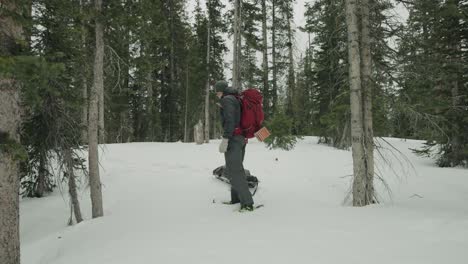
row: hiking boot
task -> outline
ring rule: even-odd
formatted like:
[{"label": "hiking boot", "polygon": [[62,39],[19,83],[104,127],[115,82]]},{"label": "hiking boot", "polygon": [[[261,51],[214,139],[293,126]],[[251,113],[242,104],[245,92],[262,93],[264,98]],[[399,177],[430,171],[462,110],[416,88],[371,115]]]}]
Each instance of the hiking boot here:
[{"label": "hiking boot", "polygon": [[254,209],[253,205],[241,205],[241,207],[239,211],[240,212],[250,212],[254,210]]}]

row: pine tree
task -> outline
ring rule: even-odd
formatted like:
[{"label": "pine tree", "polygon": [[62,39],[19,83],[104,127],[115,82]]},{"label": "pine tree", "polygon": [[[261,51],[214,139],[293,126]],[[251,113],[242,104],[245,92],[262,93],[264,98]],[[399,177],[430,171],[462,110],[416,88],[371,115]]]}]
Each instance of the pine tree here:
[{"label": "pine tree", "polygon": [[373,151],[374,145],[373,138],[372,115],[372,91],[370,81],[372,72],[371,65],[372,62],[370,40],[370,10],[369,1],[365,0],[358,1],[350,0],[346,0],[346,20],[348,36],[348,53],[350,92],[351,124],[352,153],[353,159],[353,206],[363,206],[375,203],[375,198],[373,181],[374,175],[374,162]]},{"label": "pine tree", "polygon": [[463,49],[461,48],[466,41],[466,35],[463,34],[466,23],[463,19],[462,11],[466,6],[466,1],[414,1],[410,8],[410,15],[400,47],[400,62],[403,66],[401,76],[402,89],[398,92],[398,100],[400,113],[397,118],[397,131],[398,136],[426,139],[428,148],[423,149],[422,153],[429,153],[431,146],[440,145],[440,154],[437,161],[438,165],[444,167],[448,166],[467,165],[466,147],[467,143],[466,133],[467,129],[466,114],[466,92],[463,91],[467,81],[463,74],[463,66],[466,62]]}]

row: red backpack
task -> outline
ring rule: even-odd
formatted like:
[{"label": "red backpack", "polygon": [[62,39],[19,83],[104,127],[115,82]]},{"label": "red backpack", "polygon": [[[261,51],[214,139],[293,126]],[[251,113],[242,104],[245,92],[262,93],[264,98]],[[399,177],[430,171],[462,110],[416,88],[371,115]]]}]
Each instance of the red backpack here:
[{"label": "red backpack", "polygon": [[242,134],[247,138],[254,138],[254,133],[261,129],[264,120],[263,105],[262,107],[263,97],[262,95],[257,89],[251,88],[242,92],[238,98],[241,104],[241,114],[240,129],[242,130],[241,134]]}]

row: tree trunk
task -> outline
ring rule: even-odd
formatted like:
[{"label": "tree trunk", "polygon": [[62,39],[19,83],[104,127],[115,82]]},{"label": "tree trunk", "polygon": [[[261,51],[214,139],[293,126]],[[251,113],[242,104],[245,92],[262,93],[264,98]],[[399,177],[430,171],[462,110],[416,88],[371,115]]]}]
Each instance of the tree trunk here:
[{"label": "tree trunk", "polygon": [[371,77],[372,71],[371,66],[372,62],[371,51],[371,42],[369,17],[369,0],[361,0],[361,55],[361,67],[362,87],[363,119],[364,144],[365,148],[366,184],[365,193],[365,205],[374,203],[374,186],[373,182],[374,178],[374,157],[373,126],[372,103],[372,86]]},{"label": "tree trunk", "polygon": [[[1,149],[0,152],[0,263],[11,264],[20,264],[19,218],[19,190],[20,186],[18,168],[18,163],[12,153]],[[0,96],[1,100],[0,107],[0,137],[1,143],[5,144],[7,140],[19,145],[19,133],[21,118],[20,114],[19,87],[15,80],[0,77]],[[19,55],[21,48],[18,44],[19,40],[24,39],[22,26],[15,20],[4,12],[0,12],[0,56],[5,57]],[[17,5],[17,1],[8,0],[4,0],[1,7],[16,15],[21,9]]]},{"label": "tree trunk", "polygon": [[[104,27],[102,22],[103,18],[101,17],[102,9],[102,0],[95,0],[97,6],[99,3],[98,18],[96,25],[96,47],[100,46],[99,47],[100,51],[100,65],[101,65],[100,70],[100,78],[101,80],[97,88],[99,104],[98,108],[99,112],[99,143],[104,144],[105,142],[105,133],[106,135],[105,126],[105,103],[103,77],[103,69],[104,47]],[[96,69],[95,72],[96,74]]]},{"label": "tree trunk", "polygon": [[96,42],[94,66],[94,80],[90,95],[89,122],[88,127],[89,161],[89,180],[92,205],[92,217],[95,218],[103,216],[103,205],[100,175],[99,174],[98,134],[98,111],[99,91],[102,90],[103,82],[103,58],[104,54],[103,33],[103,27],[101,20],[102,0],[95,0],[96,18],[95,35],[96,33]]},{"label": "tree trunk", "polygon": [[234,0],[234,34],[233,57],[233,73],[232,77],[233,83],[233,87],[239,91],[241,90],[241,9],[240,5],[242,0]]},{"label": "tree trunk", "polygon": [[79,223],[83,221],[78,196],[78,194],[75,175],[74,172],[74,161],[72,155],[72,149],[66,149],[64,153],[64,156],[67,170],[66,170],[68,178],[68,183],[70,199],[71,207],[72,207],[76,222]]},{"label": "tree trunk", "polygon": [[262,0],[262,33],[263,37],[262,50],[263,60],[262,65],[263,71],[262,75],[263,79],[263,95],[264,99],[263,104],[265,115],[266,113],[265,119],[267,119],[270,112],[269,107],[270,109],[269,86],[269,81],[268,58],[268,50],[267,27],[267,17],[266,0]]},{"label": "tree trunk", "polygon": [[150,65],[148,70],[147,68],[147,75],[146,73],[145,83],[147,94],[147,108],[148,124],[148,128],[147,139],[151,142],[155,140],[154,121],[154,100],[152,80],[152,68]]},{"label": "tree trunk", "polygon": [[276,56],[276,5],[276,0],[272,0],[272,65],[272,72],[273,76],[272,85],[272,113],[273,115],[276,111],[277,104],[278,99],[277,84],[277,77]]},{"label": "tree trunk", "polygon": [[188,106],[189,88],[189,64],[187,59],[186,72],[186,82],[185,101],[185,106],[184,125],[184,142],[187,143],[189,139],[188,138]]},{"label": "tree trunk", "polygon": [[[289,61],[288,78],[287,103],[287,112],[291,117],[294,116],[294,112],[293,108],[295,93],[295,81],[294,66],[293,45],[293,37],[291,25],[291,19],[289,16],[289,12],[287,12],[288,37],[288,53]],[[295,127],[295,124],[292,126]]]},{"label": "tree trunk", "polygon": [[[462,106],[462,99],[464,96],[460,94],[460,86],[463,87],[462,81],[463,71],[462,67],[463,63],[461,57],[461,49],[462,43],[461,36],[456,33],[461,31],[454,31],[449,39],[449,64],[452,69],[450,71],[449,78],[452,108],[453,121],[451,123],[452,128],[451,131],[451,142],[450,142],[452,154],[450,160],[451,166],[457,166],[463,164],[463,148],[461,136],[462,134],[463,124],[459,121],[463,119],[463,114],[460,115],[460,110]],[[450,19],[452,29],[460,29],[460,20],[455,16]],[[450,0],[447,4],[451,4],[459,10],[461,9],[460,2],[459,0]]]},{"label": "tree trunk", "polygon": [[[81,124],[82,126],[82,136],[81,136],[83,144],[87,144],[88,136],[87,130],[88,122],[88,97],[87,74],[87,63],[82,66],[81,74],[82,74],[81,78],[82,86],[82,101],[83,99],[82,108]],[[87,56],[86,55],[87,51],[86,44],[86,33],[85,24],[82,20],[81,31],[81,39],[82,55],[87,62]],[[80,0],[80,13],[83,15],[84,0]]]},{"label": "tree trunk", "polygon": [[207,5],[208,13],[207,34],[207,40],[206,69],[207,77],[206,81],[205,102],[205,124],[204,131],[205,139],[205,143],[209,143],[210,135],[210,114],[209,110],[210,102],[210,48],[211,20],[210,13],[211,11],[210,0],[206,0],[208,1]]},{"label": "tree trunk", "polygon": [[366,170],[365,166],[362,118],[362,107],[360,61],[359,32],[358,28],[357,5],[356,0],[345,0],[346,6],[346,20],[348,32],[348,50],[349,70],[350,92],[351,124],[351,132],[354,182],[353,183],[353,206],[366,206],[366,201],[365,197],[366,191]]},{"label": "tree trunk", "polygon": [[[173,1],[170,1],[170,33],[171,37],[170,56],[170,83],[169,96],[169,100],[175,99],[175,94],[176,89],[175,76],[175,42],[174,19],[174,5]],[[173,120],[172,120],[175,108],[175,103],[171,103],[169,109],[169,127],[168,134],[166,134],[166,141],[172,141],[173,133],[172,127],[173,125]]]},{"label": "tree trunk", "polygon": [[46,187],[46,177],[48,177],[46,167],[45,169],[46,163],[46,154],[43,152],[41,152],[39,163],[38,174],[37,183],[34,194],[34,197],[40,198],[44,196],[45,191]]},{"label": "tree trunk", "polygon": [[203,124],[201,120],[199,120],[199,121],[194,127],[194,140],[198,145],[203,144],[204,140],[203,131]]}]

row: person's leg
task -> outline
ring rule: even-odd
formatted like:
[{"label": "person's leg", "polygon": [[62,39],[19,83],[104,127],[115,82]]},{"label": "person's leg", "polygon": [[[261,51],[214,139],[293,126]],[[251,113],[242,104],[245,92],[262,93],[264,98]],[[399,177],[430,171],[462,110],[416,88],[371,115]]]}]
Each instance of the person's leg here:
[{"label": "person's leg", "polygon": [[[253,205],[253,201],[252,196],[249,190],[246,178],[244,169],[242,165],[242,151],[245,144],[244,137],[240,136],[234,136],[229,142],[228,150],[225,155],[226,161],[226,172],[229,174],[232,188],[237,195],[242,205]],[[233,194],[232,190],[230,194]]]}]

